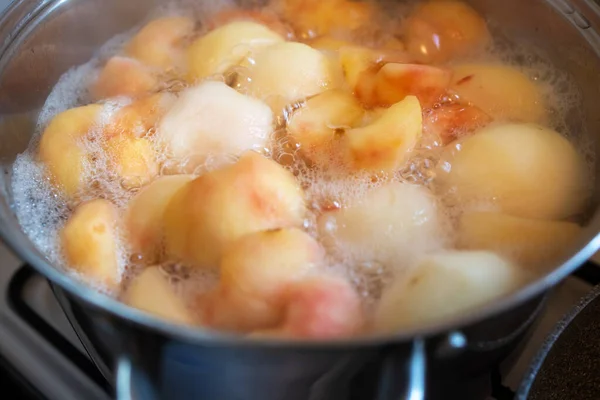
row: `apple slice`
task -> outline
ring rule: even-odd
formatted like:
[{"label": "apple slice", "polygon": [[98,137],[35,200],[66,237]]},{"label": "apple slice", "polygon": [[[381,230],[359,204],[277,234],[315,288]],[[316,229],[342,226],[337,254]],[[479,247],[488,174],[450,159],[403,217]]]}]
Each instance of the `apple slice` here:
[{"label": "apple slice", "polygon": [[509,294],[521,284],[522,278],[517,268],[507,261],[493,253],[476,251],[448,251],[425,256],[422,260],[412,267],[410,273],[398,276],[384,292],[375,314],[374,324],[376,331],[389,333],[443,321],[465,314]]},{"label": "apple slice", "polygon": [[409,95],[413,95],[417,97],[421,105],[425,108],[430,107],[434,104],[439,101],[448,88],[451,82],[452,72],[446,69],[424,65],[392,63],[386,63],[377,73],[374,87],[373,98],[371,101],[363,95],[360,99],[371,106],[387,106],[399,102]]},{"label": "apple slice", "polygon": [[73,198],[86,186],[88,178],[87,169],[90,161],[88,155],[81,142],[96,124],[102,110],[102,106],[94,104],[70,109],[59,114],[54,117],[43,132],[40,142],[38,152],[40,161],[45,165],[49,176],[54,185],[68,198]]},{"label": "apple slice", "polygon": [[129,135],[134,137],[138,137],[148,135],[149,131],[154,128],[159,120],[175,101],[176,96],[167,92],[162,92],[145,97],[131,103],[119,109],[106,124],[103,128],[103,135],[107,138],[119,135]]},{"label": "apple slice", "polygon": [[294,34],[291,28],[279,18],[277,14],[267,9],[254,9],[252,10],[235,8],[227,9],[220,12],[208,21],[209,29],[212,30],[221,26],[237,21],[250,21],[264,25],[284,38],[289,39],[293,39]]},{"label": "apple slice", "polygon": [[248,63],[248,73],[249,79],[242,86],[243,91],[253,96],[267,101],[277,114],[286,105],[310,97],[337,86],[337,81],[331,61],[325,55],[305,44],[294,42],[284,42],[265,48],[253,57],[253,61]]},{"label": "apple slice", "polygon": [[511,66],[491,64],[465,64],[454,67],[451,89],[462,101],[476,106],[495,119],[504,121],[544,123],[546,118],[545,104],[540,86],[519,71]]},{"label": "apple slice", "polygon": [[339,0],[283,0],[278,2],[287,20],[289,20],[296,29],[298,37],[314,37],[331,33],[335,33],[346,34],[369,24],[374,17],[375,13],[375,7],[370,2]]},{"label": "apple slice", "polygon": [[162,225],[164,212],[169,202],[178,190],[193,179],[193,175],[173,175],[160,177],[138,192],[128,205],[126,217],[126,224],[128,235],[128,239],[132,253],[142,255],[144,262],[149,263],[157,262],[162,249],[163,226]]},{"label": "apple slice", "polygon": [[577,215],[583,211],[591,193],[589,175],[585,161],[568,140],[560,134],[548,128],[533,124],[493,124],[464,139],[459,140],[444,150],[434,182],[439,193],[452,203],[470,209],[483,207],[487,209],[525,218],[546,219],[562,219]]},{"label": "apple slice", "polygon": [[257,232],[245,235],[226,248],[220,263],[221,278],[218,294],[213,300],[213,304],[206,308],[206,320],[208,324],[219,328],[245,332],[270,327],[279,322],[284,305],[281,296],[288,286],[312,273],[323,264],[324,251],[312,237],[298,229],[291,228]]},{"label": "apple slice", "polygon": [[181,165],[181,172],[191,173],[210,156],[228,157],[237,156],[248,150],[261,150],[268,146],[269,137],[273,130],[273,115],[271,109],[259,100],[239,93],[222,82],[206,81],[197,86],[184,90],[159,123],[156,140],[170,159]]},{"label": "apple slice", "polygon": [[184,39],[192,34],[194,27],[194,22],[190,17],[176,16],[159,18],[151,21],[144,26],[126,45],[124,51],[126,56],[134,58],[147,65],[165,70],[171,68],[178,67],[182,60],[183,52],[181,46]]},{"label": "apple slice", "polygon": [[346,208],[323,213],[318,220],[318,230],[321,240],[331,254],[349,257],[357,262],[373,261],[393,268],[407,266],[421,253],[439,248],[443,242],[443,222],[433,195],[424,187],[403,183],[388,183],[369,192],[364,198],[351,200]]},{"label": "apple slice", "polygon": [[139,188],[152,180],[159,172],[159,168],[152,143],[148,139],[123,136],[117,136],[108,140],[104,150],[109,163],[108,168],[112,170],[116,175],[120,182],[121,186],[127,189]]},{"label": "apple slice", "polygon": [[320,36],[308,42],[308,44],[313,48],[323,51],[338,51],[344,47],[350,47],[354,46],[352,42],[338,38],[330,36]]},{"label": "apple slice", "polygon": [[359,103],[351,94],[341,90],[330,90],[307,100],[305,105],[292,114],[287,124],[287,130],[293,141],[300,145],[300,151],[302,155],[313,162],[326,163],[331,157],[331,146],[337,131],[348,129],[353,126],[362,116],[364,111]]},{"label": "apple slice", "polygon": [[216,74],[222,74],[232,67],[240,63],[250,53],[258,49],[284,41],[283,37],[261,24],[249,21],[234,21],[213,30],[193,42],[187,50],[188,70],[188,81],[193,83]]},{"label": "apple slice", "polygon": [[94,98],[99,100],[113,97],[124,96],[134,98],[141,97],[148,94],[156,88],[158,81],[154,74],[145,66],[137,60],[120,56],[115,56],[109,59],[91,88],[91,93]]},{"label": "apple slice", "polygon": [[193,319],[183,300],[174,291],[167,279],[158,267],[150,267],[145,269],[142,273],[134,278],[129,285],[123,296],[123,301],[130,306],[172,322],[180,324],[193,324]]},{"label": "apple slice", "polygon": [[117,250],[118,240],[116,231],[119,221],[118,210],[111,202],[101,199],[97,199],[80,204],[76,209],[60,232],[61,243],[64,256],[68,266],[80,272],[85,278],[101,284],[111,289],[115,288],[120,280]]},{"label": "apple slice", "polygon": [[361,305],[360,299],[354,289],[345,280],[335,277],[326,275],[309,278],[292,284],[288,287],[283,296],[286,305],[283,317],[279,326],[269,329],[264,329],[252,332],[251,337],[273,337],[293,339],[308,339],[315,340],[347,338],[359,333],[364,326],[364,315]]},{"label": "apple slice", "polygon": [[167,207],[164,217],[165,241],[167,255],[174,259],[183,261],[192,266],[200,268],[212,268],[217,267],[224,250],[234,241],[247,234],[258,231],[302,225],[305,209],[303,193],[292,174],[275,162],[254,152],[247,152],[236,163],[205,174],[190,182],[177,192]]},{"label": "apple slice", "polygon": [[367,126],[349,130],[344,137],[345,144],[347,148],[347,157],[354,169],[363,169],[371,171],[392,171],[400,167],[408,158],[422,133],[422,112],[418,99],[413,96],[409,96],[383,112],[380,116]]},{"label": "apple slice", "polygon": [[492,251],[514,261],[522,267],[535,269],[540,268],[548,269],[556,265],[560,258],[566,255],[578,239],[581,229],[579,225],[570,222],[535,220],[516,217],[503,214],[484,212],[475,212],[462,215],[460,219],[457,231],[457,247],[463,249]]},{"label": "apple slice", "polygon": [[441,144],[446,145],[456,139],[470,135],[492,122],[492,118],[478,108],[474,106],[459,104],[443,104],[425,111],[423,122],[423,133],[435,137]]},{"label": "apple slice", "polygon": [[445,1],[429,1],[418,4],[407,19],[404,25],[404,35],[406,39],[408,51],[416,57],[421,63],[441,63],[457,57],[463,56],[480,51],[492,40],[485,21],[476,11],[463,1],[447,0]]}]

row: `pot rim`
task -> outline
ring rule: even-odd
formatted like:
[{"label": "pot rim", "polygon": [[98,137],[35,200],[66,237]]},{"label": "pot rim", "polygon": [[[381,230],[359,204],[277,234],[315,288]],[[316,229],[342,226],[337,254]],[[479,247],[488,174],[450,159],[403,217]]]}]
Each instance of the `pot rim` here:
[{"label": "pot rim", "polygon": [[[515,292],[498,300],[461,315],[436,321],[432,323],[392,334],[375,334],[354,338],[319,340],[304,340],[273,338],[249,338],[242,336],[195,326],[176,324],[129,306],[112,297],[92,289],[87,285],[69,276],[50,264],[38,250],[29,251],[24,244],[13,235],[8,224],[0,224],[0,238],[19,257],[48,279],[71,295],[83,301],[94,308],[106,312],[140,326],[150,328],[164,335],[176,338],[185,342],[243,347],[249,346],[271,348],[286,347],[320,349],[329,349],[361,346],[368,347],[410,341],[419,337],[430,337],[453,331],[459,331],[463,328],[509,310],[541,294],[559,283],[595,254],[600,248],[600,214],[597,209],[594,216],[584,231],[578,245],[578,250],[571,257],[544,276],[532,281]],[[6,61],[10,54],[29,33],[34,22],[41,20],[67,1],[63,0],[37,0],[36,7],[25,15],[12,29],[19,29],[8,37],[0,50],[0,75],[4,72]],[[10,19],[11,14],[21,12],[20,8],[26,1],[17,0],[10,4],[0,15],[0,33]],[[600,59],[600,48],[594,48],[595,53]],[[548,1],[549,5],[554,7],[553,1]]]}]

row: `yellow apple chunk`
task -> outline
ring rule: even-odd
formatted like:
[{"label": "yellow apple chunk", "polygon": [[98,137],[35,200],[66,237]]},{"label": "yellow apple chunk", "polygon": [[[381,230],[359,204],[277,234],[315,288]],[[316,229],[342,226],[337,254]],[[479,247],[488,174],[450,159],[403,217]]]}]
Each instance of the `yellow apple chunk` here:
[{"label": "yellow apple chunk", "polygon": [[104,150],[108,163],[108,167],[117,177],[123,187],[129,189],[140,187],[152,180],[158,174],[159,169],[152,143],[148,139],[125,136],[116,136],[108,140]]},{"label": "yellow apple chunk", "polygon": [[154,128],[158,121],[173,103],[176,98],[173,94],[165,92],[151,95],[135,101],[130,104],[119,109],[103,128],[103,135],[107,138],[119,135],[128,135],[138,137],[147,135],[152,128]]},{"label": "yellow apple chunk", "polygon": [[426,63],[439,63],[480,51],[490,42],[491,37],[484,19],[464,1],[445,0],[443,1],[428,1],[417,5],[407,20],[404,27],[404,37],[406,38],[407,50],[421,62]]},{"label": "yellow apple chunk", "polygon": [[261,24],[249,21],[235,21],[213,30],[193,42],[187,50],[188,80],[192,83],[215,74],[222,74],[232,67],[240,63],[248,54],[261,48],[284,41],[283,37]]},{"label": "yellow apple chunk", "polygon": [[148,68],[138,61],[133,59],[119,56],[114,56],[108,60],[91,89],[91,93],[95,99],[103,99],[121,96],[136,98],[144,96],[154,90],[157,84],[157,79],[154,75]]},{"label": "yellow apple chunk", "polygon": [[160,271],[158,267],[150,267],[145,269],[142,273],[134,278],[129,285],[123,296],[123,301],[128,305],[166,320],[172,322],[180,324],[193,324],[193,318],[183,299],[178,296],[173,289],[166,276]]},{"label": "yellow apple chunk", "polygon": [[516,122],[529,122],[544,123],[546,116],[544,100],[540,89],[537,84],[515,68],[506,65],[484,64],[467,64],[454,67],[451,89],[458,96],[460,100],[476,106],[495,119]]},{"label": "yellow apple chunk", "polygon": [[578,240],[581,229],[579,225],[570,222],[535,220],[488,212],[475,212],[465,214],[461,217],[457,231],[457,247],[462,249],[477,250],[488,250],[502,255],[523,267],[535,269],[540,267],[546,270],[556,265],[560,259],[567,254]]},{"label": "yellow apple chunk", "polygon": [[425,187],[403,183],[391,183],[372,190],[363,198],[352,201],[348,207],[339,210],[327,212],[320,216],[318,222],[319,234],[324,244],[332,253],[355,258],[358,262],[373,261],[392,267],[405,265],[423,252],[438,248],[442,244],[443,234],[442,219],[433,195]]},{"label": "yellow apple chunk", "polygon": [[182,51],[181,47],[182,41],[192,33],[194,28],[194,21],[187,17],[174,16],[155,19],[147,24],[129,41],[125,47],[125,55],[129,57],[134,58],[147,65],[163,69],[176,68],[181,61],[182,55]]},{"label": "yellow apple chunk", "polygon": [[116,231],[119,223],[118,210],[110,201],[98,199],[83,203],[78,206],[63,228],[60,234],[63,253],[68,266],[78,271],[85,278],[103,285],[111,289],[117,286],[120,280],[117,250],[117,235]]},{"label": "yellow apple chunk", "polygon": [[445,321],[475,310],[509,294],[521,284],[521,277],[517,268],[507,261],[493,253],[481,251],[447,251],[426,256],[413,266],[409,275],[401,275],[385,289],[375,314],[374,324],[376,331],[389,333]]},{"label": "yellow apple chunk", "polygon": [[496,211],[519,217],[541,219],[561,219],[577,215],[583,211],[590,194],[590,184],[586,164],[569,140],[553,130],[533,124],[495,124],[482,129],[471,136],[456,142],[446,148],[438,169],[436,183],[441,194],[445,194],[452,203],[467,207],[490,207]]},{"label": "yellow apple chunk", "polygon": [[314,162],[325,162],[329,157],[331,146],[337,131],[351,128],[362,116],[364,111],[359,103],[351,94],[341,90],[331,90],[316,96],[306,101],[304,107],[293,113],[287,124],[288,133],[294,142],[300,146],[300,150],[304,157]]},{"label": "yellow apple chunk", "polygon": [[184,171],[191,172],[210,156],[238,156],[248,150],[261,150],[268,146],[269,137],[273,130],[273,115],[271,109],[261,101],[239,93],[222,82],[207,81],[186,90],[182,93],[159,123],[157,141],[164,149],[169,158],[182,164]]},{"label": "yellow apple chunk", "polygon": [[144,262],[150,263],[157,262],[162,249],[163,225],[163,215],[168,204],[177,191],[193,179],[193,175],[172,175],[158,178],[142,189],[135,196],[129,203],[126,216],[126,227],[128,235],[128,242],[131,248],[132,253],[142,255]]},{"label": "yellow apple chunk", "polygon": [[52,181],[67,198],[75,197],[85,186],[88,177],[86,169],[89,163],[87,152],[83,148],[82,142],[86,136],[95,125],[102,109],[101,105],[88,105],[67,110],[55,116],[43,132],[39,146],[39,159],[45,166]]},{"label": "yellow apple chunk", "polygon": [[392,171],[401,166],[406,161],[421,135],[422,131],[422,112],[417,97],[409,96],[403,100],[387,109],[376,119],[367,126],[349,130],[344,137],[345,144],[347,148],[347,157],[354,169],[363,169],[371,171]]},{"label": "yellow apple chunk", "polygon": [[280,320],[283,304],[280,297],[288,286],[314,272],[323,262],[324,252],[318,243],[309,235],[298,229],[292,228],[257,232],[245,235],[226,248],[220,264],[221,278],[218,290],[218,296],[206,316],[209,325],[229,330],[246,331],[272,326]]},{"label": "yellow apple chunk", "polygon": [[187,184],[177,192],[167,207],[164,218],[165,240],[167,255],[174,259],[178,259],[198,268],[216,267],[225,248],[243,235],[264,230],[297,226],[302,224],[305,206],[302,191],[291,173],[275,162],[254,152],[248,152],[241,157],[237,163],[205,174]]}]

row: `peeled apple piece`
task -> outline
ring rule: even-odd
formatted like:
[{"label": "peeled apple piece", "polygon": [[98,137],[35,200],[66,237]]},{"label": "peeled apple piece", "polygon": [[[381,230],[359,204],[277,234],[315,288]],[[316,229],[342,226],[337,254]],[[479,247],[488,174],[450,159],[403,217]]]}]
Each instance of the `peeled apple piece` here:
[{"label": "peeled apple piece", "polygon": [[344,136],[348,160],[355,169],[362,169],[372,171],[383,171],[390,172],[399,167],[405,162],[422,134],[422,112],[419,102],[416,97],[410,96],[386,110],[376,119],[366,126],[349,130]]},{"label": "peeled apple piece", "polygon": [[308,43],[311,47],[319,50],[326,51],[339,51],[342,47],[346,47],[353,46],[353,43],[349,41],[330,36],[319,36]]},{"label": "peeled apple piece", "polygon": [[331,90],[318,95],[306,101],[304,106],[293,113],[287,124],[288,132],[294,142],[300,145],[300,150],[304,157],[314,162],[325,162],[328,158],[327,152],[331,151],[331,145],[335,137],[337,129],[350,129],[362,116],[364,111],[359,103],[351,94],[341,90]]},{"label": "peeled apple piece", "polygon": [[129,285],[123,296],[123,301],[130,306],[134,307],[142,311],[150,313],[168,321],[183,324],[193,324],[193,319],[183,300],[174,291],[166,276],[160,271],[158,267],[145,268],[142,273],[134,278]]},{"label": "peeled apple piece", "polygon": [[312,271],[323,262],[324,253],[319,244],[308,234],[297,228],[282,228],[248,234],[237,240],[227,247],[220,262],[221,284],[228,287],[232,290],[252,295],[269,298],[281,290],[283,284],[296,280]]},{"label": "peeled apple piece", "polygon": [[507,261],[491,252],[479,251],[447,251],[426,256],[412,267],[408,275],[400,276],[385,289],[375,314],[374,327],[377,332],[393,332],[410,328],[414,328],[459,316],[507,295],[517,288],[521,282],[521,277],[517,268]]},{"label": "peeled apple piece", "polygon": [[103,128],[103,135],[107,138],[119,135],[129,135],[134,137],[138,137],[148,135],[150,129],[154,128],[157,122],[170,107],[177,97],[171,93],[163,92],[144,97],[125,106],[119,109],[105,125]]},{"label": "peeled apple piece", "polygon": [[587,168],[583,159],[567,139],[553,130],[533,124],[502,124],[488,126],[473,135],[447,147],[438,168],[436,183],[439,192],[454,203],[467,207],[491,207],[496,211],[519,217],[539,219],[562,219],[576,215],[583,211],[590,194]]},{"label": "peeled apple piece", "polygon": [[247,150],[261,150],[268,146],[269,137],[273,130],[273,114],[270,108],[261,101],[239,93],[222,82],[206,81],[181,93],[179,97],[159,123],[157,133],[157,141],[164,149],[169,158],[177,162],[185,163],[185,172],[191,172],[209,156],[238,156]]},{"label": "peeled apple piece", "polygon": [[117,249],[117,230],[119,222],[118,209],[110,202],[103,199],[97,199],[80,204],[60,232],[60,236],[63,253],[68,266],[80,272],[85,278],[102,284],[110,288],[116,287],[120,280]]},{"label": "peeled apple piece", "polygon": [[221,278],[217,295],[207,316],[208,325],[230,330],[247,331],[271,326],[280,320],[283,306],[281,295],[289,285],[304,278],[313,272],[324,263],[324,251],[312,237],[299,229],[290,228],[256,232],[243,236],[226,248],[220,263]]},{"label": "peeled apple piece", "polygon": [[463,1],[444,0],[442,1],[428,1],[417,5],[407,20],[404,27],[404,35],[408,51],[422,63],[442,63],[452,58],[462,56],[479,51],[492,40],[485,21],[479,14]]},{"label": "peeled apple piece", "polygon": [[470,135],[492,122],[492,118],[478,108],[474,106],[459,104],[445,104],[428,110],[424,113],[423,128],[424,135],[431,135],[443,145],[447,145],[456,139]]},{"label": "peeled apple piece", "polygon": [[510,66],[490,64],[465,64],[454,67],[451,89],[463,102],[467,102],[479,108],[496,120],[505,120],[515,122],[533,122],[540,123],[544,122],[546,116],[544,100],[539,86],[520,71]]},{"label": "peeled apple piece", "polygon": [[145,262],[158,262],[157,258],[162,247],[163,225],[163,214],[169,202],[178,190],[193,179],[194,175],[172,175],[158,178],[142,189],[137,193],[129,203],[126,215],[125,222],[132,253],[138,254],[142,255]]},{"label": "peeled apple piece", "polygon": [[257,231],[298,226],[302,225],[305,209],[303,192],[292,174],[277,163],[254,152],[247,152],[236,163],[205,174],[190,182],[177,192],[167,207],[164,217],[165,246],[167,255],[174,259],[181,260],[192,266],[200,268],[213,268],[217,266],[225,248],[242,236]]},{"label": "peeled apple piece", "polygon": [[354,258],[358,261],[373,261],[394,267],[411,263],[414,258],[424,252],[438,248],[442,243],[442,219],[435,202],[434,196],[425,187],[404,183],[389,183],[367,193],[364,198],[355,200],[348,207],[325,213],[319,217],[318,224],[319,232],[324,244],[330,251]]},{"label": "peeled apple piece", "polygon": [[336,42],[335,38],[328,40],[325,38],[315,40],[316,46],[325,47],[325,51],[330,47],[334,50],[338,50],[338,56],[345,79],[351,89],[357,92],[368,91],[370,94],[374,87],[368,85],[369,77],[371,80],[381,67],[381,63],[406,63],[410,61],[404,52],[385,49],[374,49],[366,47],[354,45],[348,42]]},{"label": "peeled apple piece", "polygon": [[121,135],[110,138],[104,148],[105,154],[109,163],[109,168],[119,181],[122,187],[129,189],[138,188],[151,181],[159,172],[159,168],[152,143],[148,139],[131,137],[126,135]]},{"label": "peeled apple piece", "polygon": [[346,33],[346,34],[370,23],[374,17],[375,9],[371,3],[364,1],[332,0],[281,0],[274,3],[279,3],[285,16],[294,26],[298,32],[298,36],[303,37],[311,37],[323,35],[330,33]]},{"label": "peeled apple piece", "polygon": [[565,256],[578,239],[581,232],[581,226],[571,222],[535,220],[515,217],[503,214],[484,212],[466,213],[461,216],[457,230],[457,248],[472,250],[488,250],[501,255],[523,267],[535,269],[539,267],[548,269],[555,265],[561,257]]},{"label": "peeled apple piece", "polygon": [[249,81],[243,84],[243,89],[246,93],[269,102],[275,110],[279,111],[280,107],[320,93],[335,86],[337,81],[331,61],[321,52],[301,43],[293,42],[277,43],[254,54],[253,61],[248,66]]},{"label": "peeled apple piece", "polygon": [[292,284],[287,289],[283,297],[286,304],[283,318],[279,326],[272,329],[253,332],[252,337],[273,337],[303,339],[333,339],[350,337],[360,332],[364,323],[364,317],[359,296],[346,280],[326,275],[309,278]]},{"label": "peeled apple piece", "polygon": [[235,21],[217,28],[209,32],[192,43],[187,51],[188,75],[188,81],[192,83],[215,74],[222,74],[232,67],[238,64],[250,53],[259,49],[284,41],[283,37],[266,27],[258,23],[249,21]]},{"label": "peeled apple piece", "polygon": [[373,81],[358,86],[357,95],[362,102],[370,107],[379,106],[388,106],[404,99],[408,96],[416,96],[423,107],[430,107],[439,101],[450,85],[452,74],[451,70],[426,65],[393,63],[387,63],[371,78],[367,75],[362,78]]},{"label": "peeled apple piece", "polygon": [[96,104],[69,109],[59,114],[54,117],[44,131],[40,141],[38,153],[40,161],[45,165],[51,180],[67,198],[72,198],[86,186],[88,177],[86,169],[89,163],[88,155],[81,143],[97,122],[103,106]]},{"label": "peeled apple piece", "polygon": [[158,80],[150,69],[137,60],[120,56],[114,56],[108,60],[97,79],[91,88],[91,92],[94,98],[98,100],[103,99],[121,96],[136,98],[144,96],[150,93],[157,86]]},{"label": "peeled apple piece", "polygon": [[125,47],[125,54],[130,57],[134,58],[147,65],[164,69],[176,67],[181,62],[182,54],[181,43],[183,39],[192,33],[194,28],[194,21],[187,17],[176,16],[156,19],[148,23],[129,41]]},{"label": "peeled apple piece", "polygon": [[266,9],[253,10],[251,9],[239,9],[233,6],[233,8],[223,10],[213,17],[210,18],[210,21],[207,21],[211,30],[235,21],[252,21],[263,25],[282,36],[284,38],[291,39],[294,35],[292,29],[278,17],[278,15],[270,10]]}]

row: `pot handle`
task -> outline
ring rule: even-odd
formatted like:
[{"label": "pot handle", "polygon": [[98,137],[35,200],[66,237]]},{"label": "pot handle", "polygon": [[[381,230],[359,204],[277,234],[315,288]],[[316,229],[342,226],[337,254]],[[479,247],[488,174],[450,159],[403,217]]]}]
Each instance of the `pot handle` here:
[{"label": "pot handle", "polygon": [[[406,365],[405,353],[400,354],[394,350],[387,357],[384,362],[380,380],[379,380],[377,400],[425,400],[426,378],[426,352],[424,339],[420,338],[416,338],[412,343],[412,347],[408,365]],[[116,400],[134,400],[133,380],[135,379],[135,373],[132,361],[127,355],[122,354],[117,360],[116,373],[116,382],[115,386],[116,392]],[[398,383],[404,381],[407,383],[405,388],[398,388]],[[402,372],[402,368],[407,380],[397,379]]]},{"label": "pot handle", "polygon": [[132,391],[132,363],[130,359],[125,355],[120,355],[117,361],[116,370],[116,375],[115,394],[116,400],[133,400]]},{"label": "pot handle", "polygon": [[129,356],[125,354],[121,354],[117,360],[115,378],[116,378],[115,387],[115,396],[116,400],[132,400],[136,399],[153,400],[158,400],[157,394],[145,375],[140,371],[135,368],[134,364]]},{"label": "pot handle", "polygon": [[[416,338],[412,343],[412,347],[408,364],[406,362],[405,353],[392,350],[390,355],[385,360],[378,387],[378,395],[377,400],[425,400],[426,384],[426,355],[425,340],[422,338]],[[398,387],[402,382],[407,382],[402,389]],[[401,379],[401,374],[405,374],[405,379]]]}]

